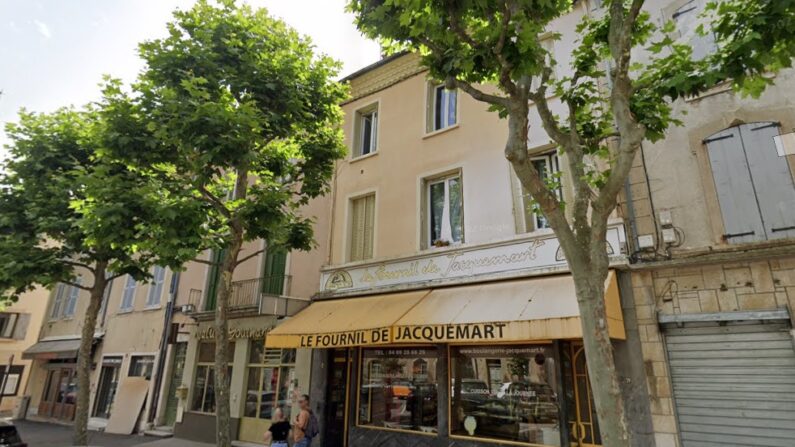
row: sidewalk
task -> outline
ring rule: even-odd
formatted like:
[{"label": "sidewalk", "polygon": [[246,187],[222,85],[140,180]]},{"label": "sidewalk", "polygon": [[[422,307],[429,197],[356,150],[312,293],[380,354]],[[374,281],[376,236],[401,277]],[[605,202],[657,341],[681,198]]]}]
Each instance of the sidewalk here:
[{"label": "sidewalk", "polygon": [[154,441],[147,441],[141,444],[138,444],[134,446],[157,447],[214,447],[216,444],[203,443],[176,438],[167,438]]}]

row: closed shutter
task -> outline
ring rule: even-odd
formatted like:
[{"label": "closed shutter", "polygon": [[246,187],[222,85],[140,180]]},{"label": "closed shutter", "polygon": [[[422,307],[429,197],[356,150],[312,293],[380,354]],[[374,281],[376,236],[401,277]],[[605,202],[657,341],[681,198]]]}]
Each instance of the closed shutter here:
[{"label": "closed shutter", "polygon": [[373,257],[374,231],[375,205],[375,195],[370,195],[364,199],[365,201],[365,208],[364,215],[365,217],[363,239],[363,259],[369,259]]},{"label": "closed shutter", "polygon": [[763,223],[768,239],[795,237],[795,186],[789,165],[784,157],[779,157],[775,146],[774,137],[779,135],[779,127],[777,123],[755,123],[740,126],[740,132],[759,204]]},{"label": "closed shutter", "polygon": [[22,313],[17,315],[17,320],[14,329],[13,333],[12,338],[16,340],[24,340],[26,336],[31,316],[30,314]]},{"label": "closed shutter", "polygon": [[375,211],[375,195],[371,195],[351,201],[351,230],[350,261],[356,261],[372,258],[373,254],[374,221]]},{"label": "closed shutter", "polygon": [[687,324],[683,327],[674,326],[665,328],[674,399],[678,417],[682,447],[748,446],[785,447],[795,446],[795,352],[789,324],[781,320],[773,322],[743,322]]},{"label": "closed shutter", "polygon": [[755,192],[740,135],[739,129],[735,127],[723,131],[710,137],[706,142],[713,175],[724,224],[725,238],[730,243],[761,241],[766,239]]}]

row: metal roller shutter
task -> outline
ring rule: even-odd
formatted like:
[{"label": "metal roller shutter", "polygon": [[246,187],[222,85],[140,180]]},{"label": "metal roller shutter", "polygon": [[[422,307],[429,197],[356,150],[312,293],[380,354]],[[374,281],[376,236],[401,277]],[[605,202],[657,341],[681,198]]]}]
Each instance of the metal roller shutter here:
[{"label": "metal roller shutter", "polygon": [[681,327],[668,324],[664,325],[674,398],[678,418],[682,447],[752,446],[795,447],[795,351],[788,321],[766,322],[688,323]]}]

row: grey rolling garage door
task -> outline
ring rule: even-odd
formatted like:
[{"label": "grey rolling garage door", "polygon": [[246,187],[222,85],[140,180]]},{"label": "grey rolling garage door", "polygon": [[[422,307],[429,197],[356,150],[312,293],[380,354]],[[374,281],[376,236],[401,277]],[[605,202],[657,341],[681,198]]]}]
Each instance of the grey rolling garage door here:
[{"label": "grey rolling garage door", "polygon": [[795,354],[789,323],[780,320],[767,322],[689,323],[682,327],[665,325],[666,341],[675,403],[683,447],[752,446],[795,447]]}]

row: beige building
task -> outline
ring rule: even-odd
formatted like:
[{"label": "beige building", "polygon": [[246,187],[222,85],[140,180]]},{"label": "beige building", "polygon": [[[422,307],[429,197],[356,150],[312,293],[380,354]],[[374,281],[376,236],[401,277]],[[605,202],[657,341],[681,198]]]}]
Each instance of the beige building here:
[{"label": "beige building", "polygon": [[2,390],[2,403],[0,403],[0,413],[17,415],[19,411],[24,411],[24,405],[23,398],[26,394],[32,367],[32,361],[23,357],[23,352],[36,343],[47,305],[47,300],[49,293],[44,289],[38,288],[25,294],[17,301],[4,308],[0,315],[0,390]]}]

